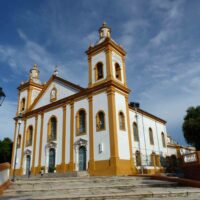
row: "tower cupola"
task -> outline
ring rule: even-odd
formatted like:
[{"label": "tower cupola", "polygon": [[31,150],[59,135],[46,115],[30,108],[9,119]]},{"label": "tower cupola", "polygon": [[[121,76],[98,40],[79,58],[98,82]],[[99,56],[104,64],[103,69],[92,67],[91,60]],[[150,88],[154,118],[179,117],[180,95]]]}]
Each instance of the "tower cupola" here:
[{"label": "tower cupola", "polygon": [[109,37],[110,39],[111,30],[107,25],[106,21],[105,23],[104,21],[101,27],[100,26],[99,33],[100,39]]},{"label": "tower cupola", "polygon": [[29,79],[34,82],[40,84],[41,83],[39,79],[39,70],[37,65],[35,63],[34,65],[30,70]]}]

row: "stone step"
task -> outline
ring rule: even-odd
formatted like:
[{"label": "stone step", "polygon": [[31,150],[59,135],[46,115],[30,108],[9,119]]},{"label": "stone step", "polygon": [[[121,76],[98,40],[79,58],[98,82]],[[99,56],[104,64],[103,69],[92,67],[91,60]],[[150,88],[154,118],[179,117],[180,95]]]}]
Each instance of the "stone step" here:
[{"label": "stone step", "polygon": [[56,200],[73,199],[90,200],[95,199],[99,200],[116,199],[132,199],[137,200],[135,199],[152,200],[159,199],[159,200],[164,198],[172,200],[170,199],[177,197],[182,199],[184,196],[187,199],[195,198],[199,200],[200,196],[200,192],[199,190],[195,190],[191,191],[189,188],[189,190],[185,190],[183,189],[167,191],[168,190],[160,190],[160,188],[157,188],[157,191],[155,188],[153,191],[149,190],[144,190],[140,189],[140,190],[125,191],[121,192],[105,191],[102,193],[95,193],[91,191],[90,192],[92,193],[88,194],[84,193],[84,191],[82,191],[82,193],[77,192],[72,194],[68,193],[54,193],[50,192],[46,194],[35,193],[31,195],[30,194],[26,195],[16,196],[9,195],[11,196],[4,196],[1,200],[11,199],[20,200],[29,200],[33,199],[42,200]]}]

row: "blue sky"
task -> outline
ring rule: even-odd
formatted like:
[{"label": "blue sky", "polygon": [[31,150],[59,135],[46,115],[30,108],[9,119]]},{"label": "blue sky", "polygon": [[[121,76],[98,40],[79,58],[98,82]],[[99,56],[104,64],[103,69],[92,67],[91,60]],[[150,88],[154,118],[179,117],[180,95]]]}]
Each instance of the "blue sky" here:
[{"label": "blue sky", "polygon": [[86,87],[87,85],[87,57],[84,52],[88,48],[89,44],[97,42],[98,36],[98,30],[104,20],[111,27],[112,33],[112,38],[124,47],[127,52],[127,58],[126,62],[128,85],[132,92],[128,101],[140,101],[141,108],[166,120],[168,133],[172,135],[180,144],[184,143],[181,128],[186,109],[190,106],[195,106],[200,104],[200,36],[200,1],[196,0],[187,1],[185,0],[136,0],[115,0],[111,1],[101,0],[79,0],[75,1],[71,0],[28,0],[17,0],[13,1],[9,0],[0,0],[0,75],[1,73],[0,85],[4,90],[7,96],[5,101],[0,109],[0,139],[7,136],[13,138],[14,117],[16,112],[17,94],[17,87],[21,81],[27,80],[30,68],[35,63],[39,65],[41,81],[46,81],[52,75],[55,65],[59,65],[59,72],[61,77]]}]

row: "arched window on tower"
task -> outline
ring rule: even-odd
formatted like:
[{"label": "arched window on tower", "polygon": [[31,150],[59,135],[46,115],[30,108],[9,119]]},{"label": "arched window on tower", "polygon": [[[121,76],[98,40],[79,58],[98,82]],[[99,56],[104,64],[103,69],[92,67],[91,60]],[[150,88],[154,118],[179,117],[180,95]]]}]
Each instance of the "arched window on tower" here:
[{"label": "arched window on tower", "polygon": [[134,122],[133,125],[133,131],[134,141],[138,142],[139,140],[138,128],[137,123]]},{"label": "arched window on tower", "polygon": [[17,140],[17,148],[20,148],[21,144],[21,134],[19,134]]},{"label": "arched window on tower", "polygon": [[121,81],[122,80],[121,75],[121,68],[119,64],[117,63],[115,63],[115,78]]},{"label": "arched window on tower", "polygon": [[96,65],[95,70],[95,74],[96,80],[98,80],[102,79],[104,75],[103,70],[103,63],[102,62],[98,62]]},{"label": "arched window on tower", "polygon": [[26,146],[31,146],[32,145],[33,133],[33,127],[31,126],[29,126],[27,131],[26,140]]},{"label": "arched window on tower", "polygon": [[103,111],[99,111],[96,116],[96,125],[97,131],[105,130],[105,113]]},{"label": "arched window on tower", "polygon": [[167,147],[166,146],[165,136],[163,132],[161,134],[163,147]]},{"label": "arched window on tower", "polygon": [[20,110],[21,112],[25,111],[25,101],[26,103],[25,98],[22,98],[20,106]]},{"label": "arched window on tower", "polygon": [[121,110],[119,113],[119,126],[120,130],[125,130],[125,117],[123,112]]},{"label": "arched window on tower", "polygon": [[48,124],[48,140],[49,142],[52,141],[56,140],[57,136],[57,120],[55,116],[52,116],[49,121]]},{"label": "arched window on tower", "polygon": [[151,128],[149,128],[149,136],[150,144],[153,145],[154,145],[154,143],[153,132]]},{"label": "arched window on tower", "polygon": [[76,129],[77,135],[81,135],[86,133],[86,113],[84,109],[82,109],[78,111],[76,117]]}]

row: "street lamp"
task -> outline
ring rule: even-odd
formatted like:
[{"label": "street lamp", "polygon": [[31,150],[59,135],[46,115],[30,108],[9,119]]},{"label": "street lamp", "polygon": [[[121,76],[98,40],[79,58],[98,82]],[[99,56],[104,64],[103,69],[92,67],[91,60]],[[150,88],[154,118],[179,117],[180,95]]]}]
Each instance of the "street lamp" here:
[{"label": "street lamp", "polygon": [[15,177],[16,165],[17,154],[18,142],[20,130],[20,128],[22,121],[22,113],[19,113],[18,117],[16,117],[16,119],[18,123],[18,132],[16,138],[16,142],[15,146],[16,144],[15,151],[15,156],[14,165],[13,176],[12,181],[14,182],[15,181]]},{"label": "street lamp", "polygon": [[6,96],[1,87],[0,88],[0,106],[1,106]]}]

